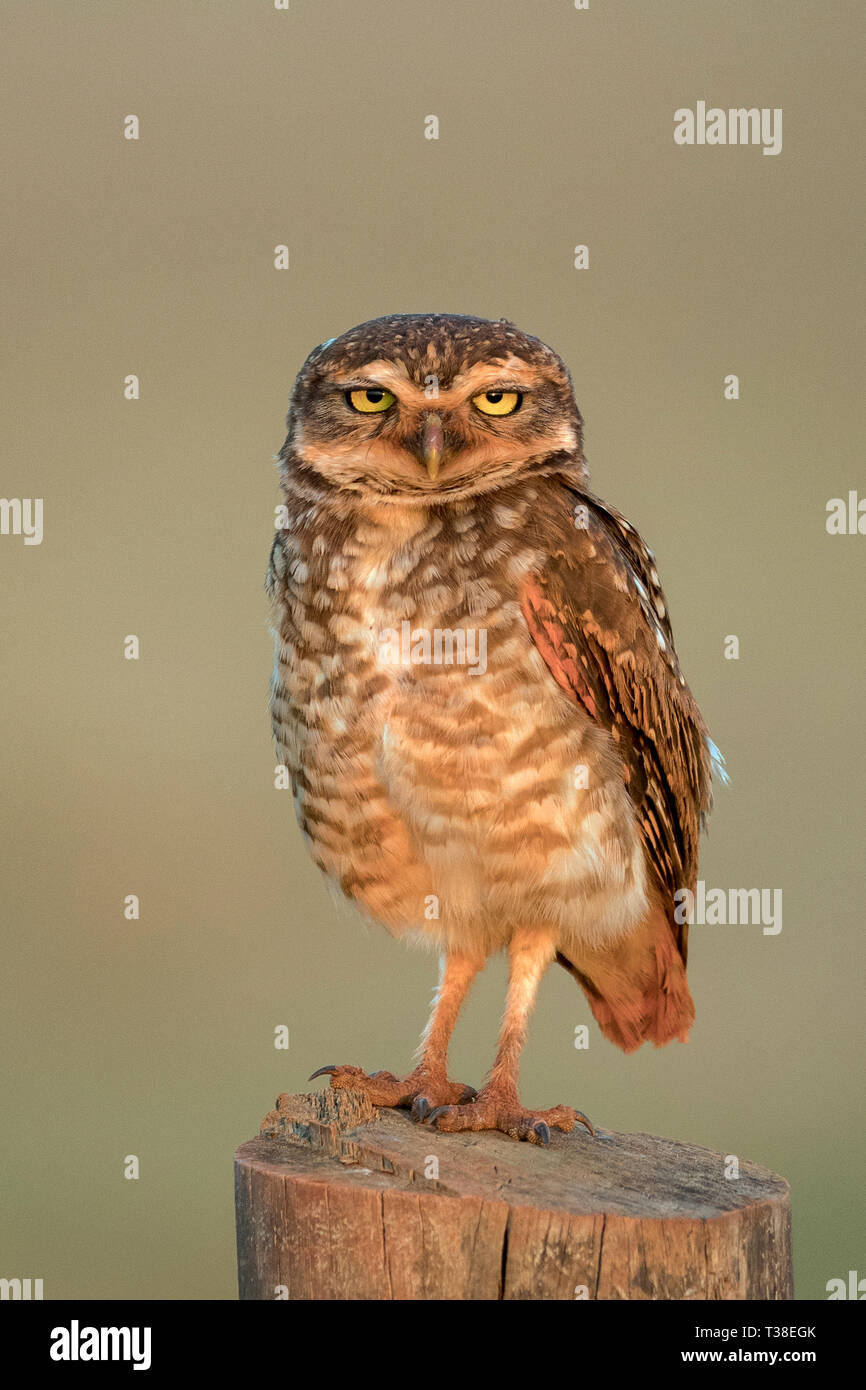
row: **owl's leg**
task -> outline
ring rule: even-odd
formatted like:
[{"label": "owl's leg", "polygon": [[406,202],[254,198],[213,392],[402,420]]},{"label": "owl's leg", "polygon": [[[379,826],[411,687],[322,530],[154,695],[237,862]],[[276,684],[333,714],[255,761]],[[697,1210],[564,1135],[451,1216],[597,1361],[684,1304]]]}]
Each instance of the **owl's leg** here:
[{"label": "owl's leg", "polygon": [[331,1074],[331,1088],[363,1091],[374,1105],[384,1107],[412,1106],[413,1119],[423,1120],[429,1112],[444,1105],[458,1105],[472,1099],[476,1093],[472,1087],[447,1079],[447,1050],[459,1012],[474,978],[484,964],[484,957],[452,952],[443,957],[439,986],[435,995],[430,1019],[421,1040],[417,1065],[406,1077],[399,1077],[384,1071],[369,1074],[354,1066],[329,1066],[318,1069],[309,1080],[324,1074]]},{"label": "owl's leg", "polygon": [[529,1020],[543,973],[555,956],[555,945],[550,937],[532,932],[516,932],[509,947],[510,961],[508,993],[495,1061],[486,1082],[472,1102],[442,1106],[429,1114],[428,1121],[437,1130],[448,1132],[498,1130],[513,1138],[547,1146],[550,1141],[550,1126],[569,1132],[579,1122],[594,1134],[591,1122],[580,1112],[562,1105],[546,1110],[527,1110],[520,1103],[517,1090],[520,1054],[527,1038]]}]

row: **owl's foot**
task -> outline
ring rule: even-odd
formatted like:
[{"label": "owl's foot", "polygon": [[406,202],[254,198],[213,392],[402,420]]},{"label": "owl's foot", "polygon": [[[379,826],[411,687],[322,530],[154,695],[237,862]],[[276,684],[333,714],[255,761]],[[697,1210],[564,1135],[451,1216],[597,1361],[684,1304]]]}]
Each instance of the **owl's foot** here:
[{"label": "owl's foot", "polygon": [[583,1113],[570,1107],[559,1105],[546,1110],[527,1110],[521,1106],[515,1094],[485,1086],[471,1103],[441,1106],[427,1115],[427,1123],[441,1132],[497,1130],[515,1139],[547,1147],[550,1142],[550,1129],[555,1128],[565,1132],[571,1131],[579,1122],[594,1136],[595,1131],[591,1123]]},{"label": "owl's foot", "polygon": [[386,1071],[368,1074],[358,1067],[344,1065],[322,1067],[311,1075],[310,1080],[325,1074],[331,1075],[331,1088],[362,1091],[375,1106],[384,1108],[411,1107],[413,1120],[422,1121],[429,1114],[442,1107],[462,1106],[476,1096],[474,1088],[459,1082],[454,1082],[419,1067],[405,1077],[397,1077]]}]

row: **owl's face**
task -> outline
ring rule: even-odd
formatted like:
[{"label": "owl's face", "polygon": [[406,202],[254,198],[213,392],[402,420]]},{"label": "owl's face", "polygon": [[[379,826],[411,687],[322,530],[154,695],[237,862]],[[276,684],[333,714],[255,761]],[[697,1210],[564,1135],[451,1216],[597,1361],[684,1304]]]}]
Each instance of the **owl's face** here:
[{"label": "owl's face", "polygon": [[365,323],[314,350],[297,377],[288,419],[289,434],[280,456],[286,473],[295,468],[313,472],[333,487],[357,493],[372,492],[384,500],[433,500],[464,496],[502,486],[518,474],[536,471],[558,458],[570,460],[571,470],[582,471],[581,423],[568,370],[552,349],[509,324],[458,315],[398,315]]}]

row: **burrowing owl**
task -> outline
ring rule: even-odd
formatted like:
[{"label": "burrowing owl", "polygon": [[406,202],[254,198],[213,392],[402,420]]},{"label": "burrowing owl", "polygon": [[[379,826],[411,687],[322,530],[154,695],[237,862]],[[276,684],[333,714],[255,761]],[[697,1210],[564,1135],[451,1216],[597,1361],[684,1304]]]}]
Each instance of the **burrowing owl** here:
[{"label": "burrowing owl", "polygon": [[[443,954],[439,988],[413,1071],[403,1077],[346,1066],[322,1067],[334,1087],[362,1089],[379,1106],[411,1106],[414,1119],[447,1131],[494,1129],[539,1144],[587,1117],[567,1106],[527,1111],[517,1097],[519,1059],[541,975],[556,960],[582,985],[601,1030],[624,1050],[686,1038],[695,1013],[686,978],[686,927],[677,921],[674,893],[695,887],[700,819],[709,811],[715,750],[679,666],[653,555],[627,520],[591,492],[570,373],[554,351],[507,321],[424,313],[374,319],[313,350],[296,379],[280,461],[288,523],[275,534],[268,577],[276,645],[271,714],[280,758],[290,769],[300,824],[315,861],[350,900],[393,934],[429,944]],[[495,1061],[480,1091],[448,1079],[445,1053],[460,1006],[487,956],[504,948],[509,953],[509,986]]]}]

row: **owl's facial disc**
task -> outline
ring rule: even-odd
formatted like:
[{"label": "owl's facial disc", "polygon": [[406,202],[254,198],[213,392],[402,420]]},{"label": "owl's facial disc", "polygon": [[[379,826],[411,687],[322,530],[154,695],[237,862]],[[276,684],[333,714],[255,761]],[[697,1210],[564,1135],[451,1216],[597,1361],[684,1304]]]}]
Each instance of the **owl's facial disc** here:
[{"label": "owl's facial disc", "polygon": [[338,488],[400,501],[465,496],[502,486],[520,472],[577,447],[579,418],[567,383],[547,368],[510,352],[447,374],[436,360],[407,363],[398,359],[378,358],[359,363],[356,369],[324,369],[297,414],[291,439],[295,458]]}]

